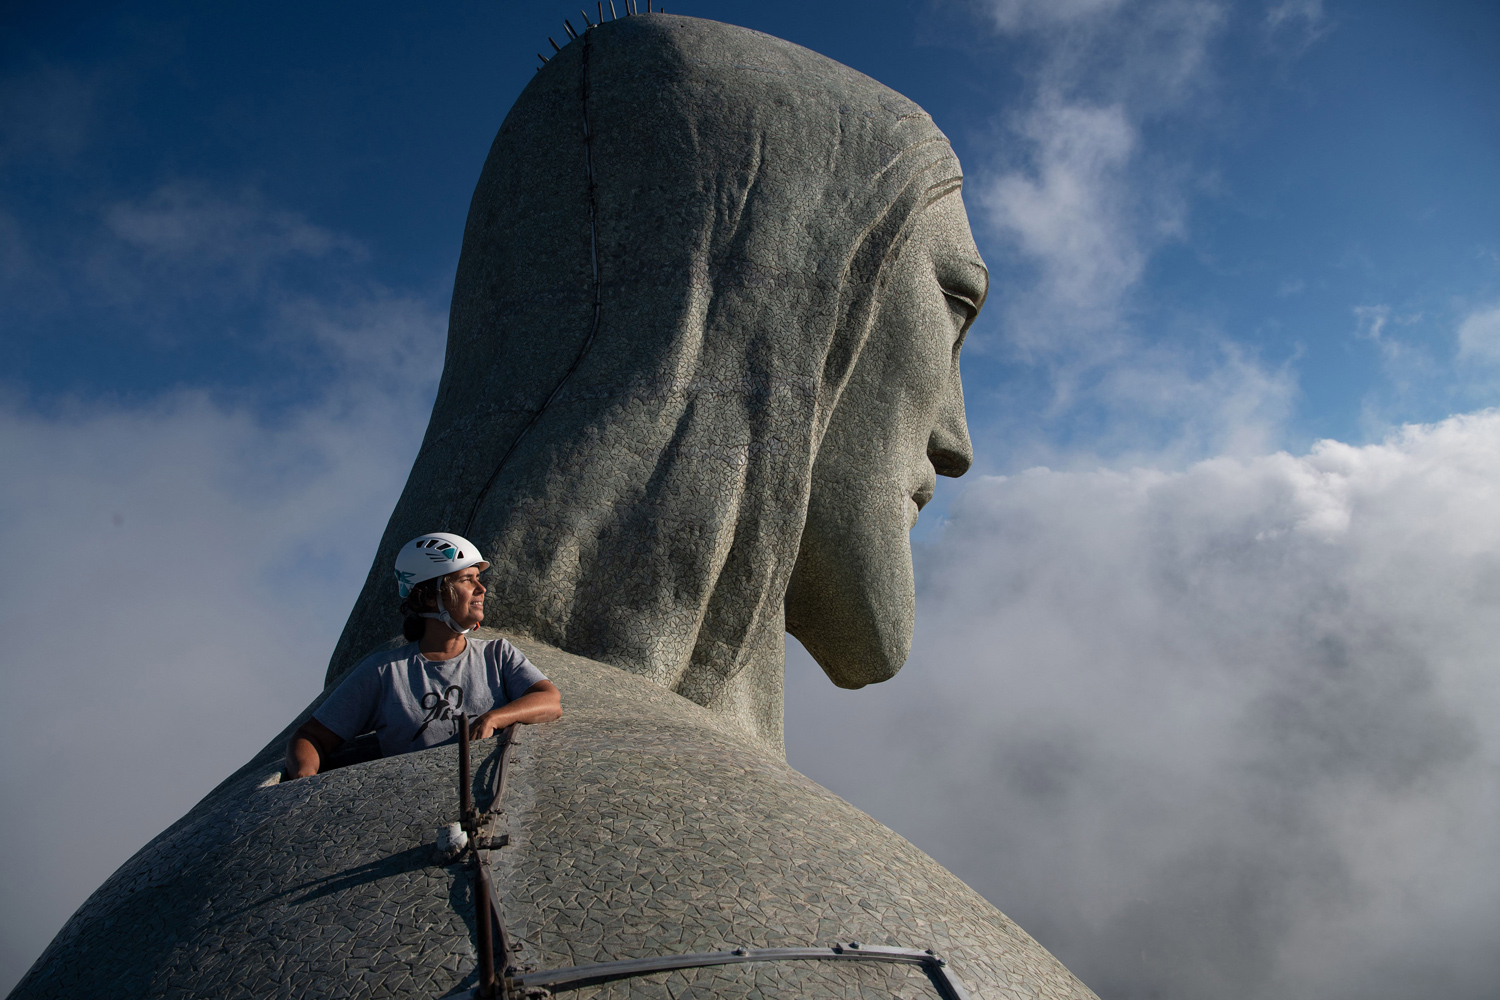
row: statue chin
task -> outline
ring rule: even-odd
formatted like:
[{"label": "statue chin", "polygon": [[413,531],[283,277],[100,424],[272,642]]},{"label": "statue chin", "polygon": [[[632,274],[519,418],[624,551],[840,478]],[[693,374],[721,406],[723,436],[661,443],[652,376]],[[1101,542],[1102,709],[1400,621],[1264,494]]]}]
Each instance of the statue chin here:
[{"label": "statue chin", "polygon": [[887,680],[902,668],[910,651],[915,620],[915,584],[909,534],[921,506],[932,498],[937,476],[961,477],[974,460],[965,420],[958,354],[964,335],[987,291],[987,280],[956,189],[919,213],[890,265],[877,317],[822,439],[812,473],[806,518],[785,599],[785,629],[800,641],[838,687],[855,688]]},{"label": "statue chin", "polygon": [[[820,531],[821,522],[836,519],[819,517],[821,504],[814,499],[808,525],[785,598],[786,630],[805,647],[835,685],[852,690],[890,679],[903,667],[911,647],[915,615],[915,590],[910,544],[899,515],[886,518],[881,531]],[[847,523],[847,511],[836,526],[847,529],[868,518],[853,517],[854,524]],[[862,544],[855,544],[852,536],[863,536]],[[879,537],[879,544],[871,544],[872,537]]]}]

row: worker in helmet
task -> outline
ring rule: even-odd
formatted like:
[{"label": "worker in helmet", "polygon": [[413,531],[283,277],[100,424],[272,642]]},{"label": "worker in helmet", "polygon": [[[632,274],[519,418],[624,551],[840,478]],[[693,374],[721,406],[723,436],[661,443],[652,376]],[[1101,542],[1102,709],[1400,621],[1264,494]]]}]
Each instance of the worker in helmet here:
[{"label": "worker in helmet", "polygon": [[290,779],[319,773],[324,759],[347,741],[373,730],[386,757],[453,741],[457,737],[460,712],[469,715],[471,738],[482,739],[514,723],[533,724],[561,718],[560,691],[518,650],[505,639],[481,639],[467,635],[483,620],[485,587],[479,574],[489,566],[472,543],[457,535],[433,532],[411,540],[397,555],[395,570],[407,645],[377,651],[360,662],[294,735],[288,744],[286,775]]}]

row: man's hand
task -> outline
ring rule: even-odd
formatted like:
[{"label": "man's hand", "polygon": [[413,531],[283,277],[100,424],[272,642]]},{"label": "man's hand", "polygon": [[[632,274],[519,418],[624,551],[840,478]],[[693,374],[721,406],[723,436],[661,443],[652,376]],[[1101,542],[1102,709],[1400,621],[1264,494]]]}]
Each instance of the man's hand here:
[{"label": "man's hand", "polygon": [[470,721],[470,739],[484,739],[514,723],[531,724],[553,721],[562,717],[560,690],[551,681],[543,680],[533,685],[520,697],[504,706],[494,709]]}]

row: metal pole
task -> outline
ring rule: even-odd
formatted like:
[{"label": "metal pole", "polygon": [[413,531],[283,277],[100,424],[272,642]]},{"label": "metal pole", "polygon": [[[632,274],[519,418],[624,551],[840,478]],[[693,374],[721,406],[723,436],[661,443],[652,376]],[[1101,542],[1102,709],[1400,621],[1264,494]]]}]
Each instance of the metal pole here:
[{"label": "metal pole", "polygon": [[470,729],[467,714],[460,712],[459,716],[460,812],[460,822],[472,838],[475,831],[469,828],[473,825],[473,812],[470,755]]},{"label": "metal pole", "polygon": [[493,939],[489,889],[483,868],[480,852],[475,848],[472,852],[473,860],[473,893],[479,956],[479,973],[478,996],[485,998],[494,997],[496,983]]}]

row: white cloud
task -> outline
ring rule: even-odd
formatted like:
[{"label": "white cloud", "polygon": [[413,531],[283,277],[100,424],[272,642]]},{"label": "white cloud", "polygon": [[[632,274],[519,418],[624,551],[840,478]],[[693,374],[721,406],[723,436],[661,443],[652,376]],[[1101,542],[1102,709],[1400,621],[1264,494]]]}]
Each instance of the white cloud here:
[{"label": "white cloud", "polygon": [[269,203],[252,189],[227,194],[197,182],[181,181],[162,185],[144,199],[115,202],[102,213],[103,231],[87,251],[85,269],[91,293],[106,295],[115,307],[132,306],[163,316],[180,303],[206,301],[233,304],[276,301],[283,293],[277,289],[288,269],[315,266],[314,273],[325,278],[342,266],[363,261],[368,252],[358,241],[318,225],[298,213]]},{"label": "white cloud", "polygon": [[1096,394],[1108,400],[1115,410],[1107,427],[1101,428],[1091,446],[1098,451],[1120,455],[1140,451],[1142,441],[1156,441],[1151,461],[1178,464],[1206,455],[1244,456],[1266,451],[1279,439],[1298,391],[1289,369],[1269,370],[1231,340],[1215,343],[1206,363],[1179,351],[1159,347],[1137,350],[1128,363],[1106,369],[1097,382]]},{"label": "white cloud", "polygon": [[[1093,446],[1116,456],[1144,449],[1201,457],[1222,446],[1242,452],[1276,439],[1295,381],[1289,368],[1270,369],[1211,324],[1156,310],[1154,324],[1165,320],[1172,330],[1144,329],[1142,317],[1156,308],[1142,282],[1154,254],[1188,237],[1191,199],[1212,172],[1198,161],[1191,125],[1211,118],[1219,84],[1212,55],[1230,27],[1229,5],[1215,0],[1089,0],[1060,4],[998,0],[981,7],[998,32],[1008,38],[1025,85],[1021,102],[1000,112],[1000,135],[991,161],[971,170],[972,204],[981,227],[998,242],[991,312],[972,341],[975,354],[997,355],[1030,371],[1030,384],[1049,386],[1044,436],[1072,423],[1107,428]],[[1024,431],[1007,437],[1006,467],[1032,449]],[[1013,423],[1034,425],[1035,404],[1028,398]],[[1253,411],[1250,425],[1235,425]],[[998,341],[985,331],[999,327]]]},{"label": "white cloud", "polygon": [[993,0],[987,6],[996,27],[1005,32],[1018,32],[1074,22],[1119,9],[1126,0]]},{"label": "white cloud", "polygon": [[1093,107],[1058,103],[1034,109],[1018,130],[1033,151],[1031,169],[996,176],[980,186],[978,202],[991,224],[1008,237],[1025,258],[1040,265],[1037,286],[1031,290],[1034,311],[1045,310],[1046,317],[1011,312],[1017,323],[1016,340],[1025,350],[1055,348],[1061,327],[1066,335],[1096,334],[1117,321],[1122,297],[1139,278],[1146,255],[1134,233],[1133,202],[1124,174],[1139,140],[1122,107]]},{"label": "white cloud", "polygon": [[1353,308],[1359,335],[1366,338],[1377,341],[1381,340],[1385,327],[1389,321],[1391,312],[1390,307],[1386,305],[1377,305],[1373,306],[1357,306]]},{"label": "white cloud", "polygon": [[1322,0],[1281,0],[1270,5],[1265,18],[1265,26],[1272,42],[1290,46],[1293,52],[1304,50],[1333,29]]},{"label": "white cloud", "polygon": [[1282,0],[1271,5],[1266,15],[1266,23],[1274,28],[1299,22],[1312,25],[1318,25],[1324,23],[1325,17],[1323,0]]},{"label": "white cloud", "polygon": [[233,261],[240,266],[257,268],[272,260],[295,256],[321,257],[337,249],[358,251],[358,243],[307,221],[297,213],[268,206],[257,196],[247,191],[236,198],[225,198],[204,185],[178,182],[161,186],[143,201],[115,203],[105,214],[106,226],[115,236],[141,251],[186,262],[212,262]]},{"label": "white cloud", "polygon": [[283,342],[312,344],[334,358],[347,377],[367,380],[401,397],[411,392],[413,386],[435,385],[441,371],[443,359],[441,333],[446,327],[446,318],[428,301],[408,295],[398,295],[381,288],[365,289],[362,297],[337,301],[305,297],[290,298],[279,305],[272,333]]},{"label": "white cloud", "polygon": [[[268,368],[231,403],[201,391],[178,391],[136,405],[65,400],[40,413],[0,398],[0,548],[11,554],[0,603],[0,681],[14,696],[0,701],[0,841],[6,848],[0,874],[0,991],[10,988],[69,914],[106,875],[263,745],[320,689],[324,668],[421,439],[441,368],[446,317],[436,303],[381,288],[344,267],[360,253],[355,242],[251,196],[224,197],[184,184],[112,210],[95,260],[108,260],[107,277],[134,302],[170,301],[194,277],[207,324],[244,322],[256,343],[293,362]],[[164,309],[169,335],[189,339],[206,334],[201,322]],[[300,400],[293,406],[256,397],[285,391],[279,368],[290,367]],[[319,297],[289,291],[281,266],[301,265],[299,288],[332,286]],[[304,266],[333,260],[335,275]]]},{"label": "white cloud", "polygon": [[1286,995],[1395,1000],[1426,994],[1478,1000],[1492,995],[1497,967],[1492,931],[1500,916],[1500,673],[1494,667],[1500,624],[1500,410],[1403,429],[1378,446],[1323,442],[1306,454],[1211,459],[1180,470],[1033,471],[976,482],[957,500],[936,542],[919,553],[920,629],[910,665],[890,684],[853,693],[834,690],[794,648],[787,691],[792,763],[907,834],[1006,910],[1104,996],[1248,1000]]},{"label": "white cloud", "polygon": [[1460,359],[1481,361],[1488,363],[1500,362],[1500,304],[1473,310],[1458,326],[1458,355]]},{"label": "white cloud", "polygon": [[323,671],[420,439],[435,383],[421,378],[401,395],[351,384],[321,404],[271,425],[188,392],[144,408],[78,407],[56,420],[9,410],[0,412],[0,547],[10,554],[0,624],[4,636],[0,678],[13,695],[0,703],[0,732],[4,733],[0,788],[7,806],[0,824],[7,859],[0,871],[0,895],[4,896],[0,989],[17,979],[64,919],[109,872],[262,746],[320,689]]},{"label": "white cloud", "polygon": [[1025,103],[1003,113],[1004,141],[995,162],[979,169],[977,204],[991,228],[1035,275],[1033,283],[1013,283],[1002,300],[1013,343],[1027,355],[1083,355],[1095,361],[1114,356],[1124,338],[1128,300],[1152,251],[1185,234],[1185,185],[1193,174],[1190,166],[1146,145],[1142,126],[1152,121],[1190,111],[1195,97],[1212,83],[1207,52],[1223,30],[1224,7],[1208,0],[1171,0],[1162,3],[1086,2],[1062,5],[1002,2],[988,8],[1002,32],[1027,38],[1032,54],[1023,63],[1030,85]]}]

